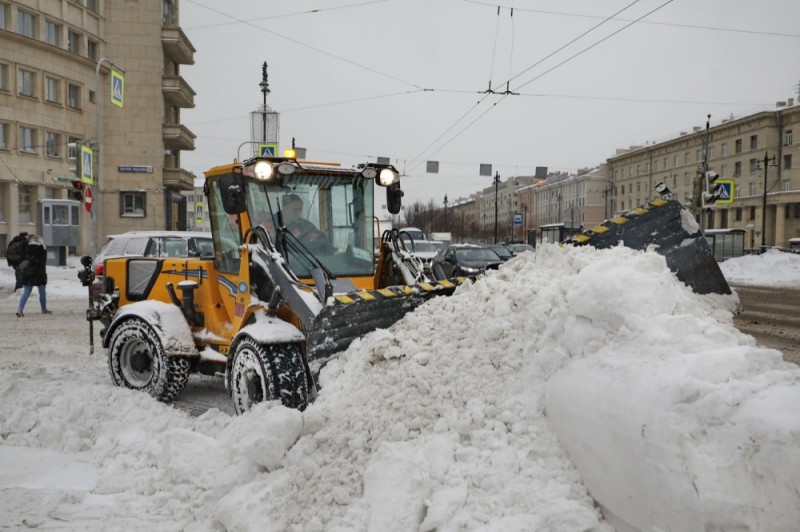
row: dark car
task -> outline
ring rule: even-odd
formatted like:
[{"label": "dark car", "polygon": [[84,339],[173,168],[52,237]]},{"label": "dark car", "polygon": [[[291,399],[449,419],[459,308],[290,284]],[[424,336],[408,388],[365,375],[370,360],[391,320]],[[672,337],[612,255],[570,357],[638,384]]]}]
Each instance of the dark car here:
[{"label": "dark car", "polygon": [[535,248],[529,244],[519,243],[514,244],[510,244],[506,246],[511,252],[515,256],[528,251],[535,252]]},{"label": "dark car", "polygon": [[496,252],[486,246],[466,245],[450,245],[439,253],[432,261],[432,270],[436,279],[444,279],[453,277],[474,275],[482,273],[487,269],[495,269],[503,262]]},{"label": "dark car", "polygon": [[513,257],[513,254],[506,246],[498,244],[488,245],[486,246],[497,254],[501,260],[505,262]]}]

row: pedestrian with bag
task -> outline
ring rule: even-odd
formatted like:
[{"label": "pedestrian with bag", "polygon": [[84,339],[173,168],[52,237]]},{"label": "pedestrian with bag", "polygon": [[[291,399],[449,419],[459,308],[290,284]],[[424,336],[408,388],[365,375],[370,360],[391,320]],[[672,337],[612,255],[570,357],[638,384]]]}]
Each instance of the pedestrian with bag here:
[{"label": "pedestrian with bag", "polygon": [[46,249],[42,237],[38,235],[31,235],[25,249],[25,257],[19,264],[17,268],[21,276],[23,291],[19,303],[18,310],[16,314],[18,318],[24,317],[23,311],[34,286],[37,287],[42,314],[52,314],[47,308],[46,293],[47,275],[46,271],[47,255]]},{"label": "pedestrian with bag", "polygon": [[15,291],[23,286],[21,274],[19,267],[20,263],[24,260],[28,241],[28,232],[22,232],[18,235],[13,237],[6,250],[6,257],[9,268],[10,267],[15,271]]}]

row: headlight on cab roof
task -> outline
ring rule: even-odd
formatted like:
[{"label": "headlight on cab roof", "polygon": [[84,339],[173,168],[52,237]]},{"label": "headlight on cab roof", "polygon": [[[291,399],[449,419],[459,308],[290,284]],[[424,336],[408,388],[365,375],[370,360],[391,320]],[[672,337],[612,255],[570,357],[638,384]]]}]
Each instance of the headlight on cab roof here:
[{"label": "headlight on cab roof", "polygon": [[399,174],[391,168],[384,168],[380,170],[378,179],[381,186],[387,187],[396,183],[399,181]]},{"label": "headlight on cab roof", "polygon": [[256,179],[264,181],[270,180],[273,176],[275,174],[273,165],[267,161],[258,161],[253,167],[253,175]]}]

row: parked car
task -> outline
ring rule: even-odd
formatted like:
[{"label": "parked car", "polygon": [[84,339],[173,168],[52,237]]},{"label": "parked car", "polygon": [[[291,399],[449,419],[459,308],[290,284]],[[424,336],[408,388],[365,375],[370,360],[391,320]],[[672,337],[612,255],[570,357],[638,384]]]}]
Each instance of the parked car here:
[{"label": "parked car", "polygon": [[509,259],[513,257],[513,253],[504,245],[496,244],[491,245],[487,245],[487,247],[495,252],[500,258],[504,262]]},{"label": "parked car", "polygon": [[104,259],[119,257],[134,256],[155,257],[206,257],[213,258],[214,254],[213,242],[211,233],[179,231],[132,231],[123,234],[109,235],[107,241],[98,253],[94,260],[94,266],[96,279],[92,286],[92,293],[97,294],[101,293],[104,274]]},{"label": "parked car", "polygon": [[407,227],[399,229],[399,234],[400,236],[406,243],[407,246],[410,241],[426,240],[426,236],[424,232],[420,229],[413,227]]},{"label": "parked car", "polygon": [[485,246],[454,244],[441,251],[433,260],[431,268],[435,278],[442,279],[459,276],[474,275],[482,273],[487,269],[495,269],[504,261],[492,250]]},{"label": "parked car", "polygon": [[506,246],[511,252],[515,256],[528,251],[535,252],[535,248],[528,244],[520,243],[515,244],[510,244]]},{"label": "parked car", "polygon": [[432,259],[439,253],[439,249],[435,245],[433,241],[421,240],[415,240],[411,241],[405,241],[406,248],[412,255],[418,257],[422,262],[425,270],[430,270]]}]

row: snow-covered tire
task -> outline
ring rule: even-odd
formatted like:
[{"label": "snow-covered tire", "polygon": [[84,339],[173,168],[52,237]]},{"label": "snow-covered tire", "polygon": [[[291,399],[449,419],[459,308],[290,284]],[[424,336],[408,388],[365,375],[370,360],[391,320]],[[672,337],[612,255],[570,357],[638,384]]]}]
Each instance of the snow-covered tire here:
[{"label": "snow-covered tire", "polygon": [[138,317],[132,317],[123,322],[113,331],[108,350],[108,363],[112,382],[118,386],[145,391],[158,400],[164,402],[171,402],[182,392],[188,380],[190,368],[190,362],[186,357],[166,356],[159,337],[146,321]]},{"label": "snow-covered tire", "polygon": [[236,413],[241,414],[250,409],[254,404],[264,401],[280,401],[286,407],[304,410],[309,403],[309,388],[300,345],[291,343],[279,344],[262,344],[245,335],[237,343],[234,350],[230,371],[230,382],[229,386]]}]

